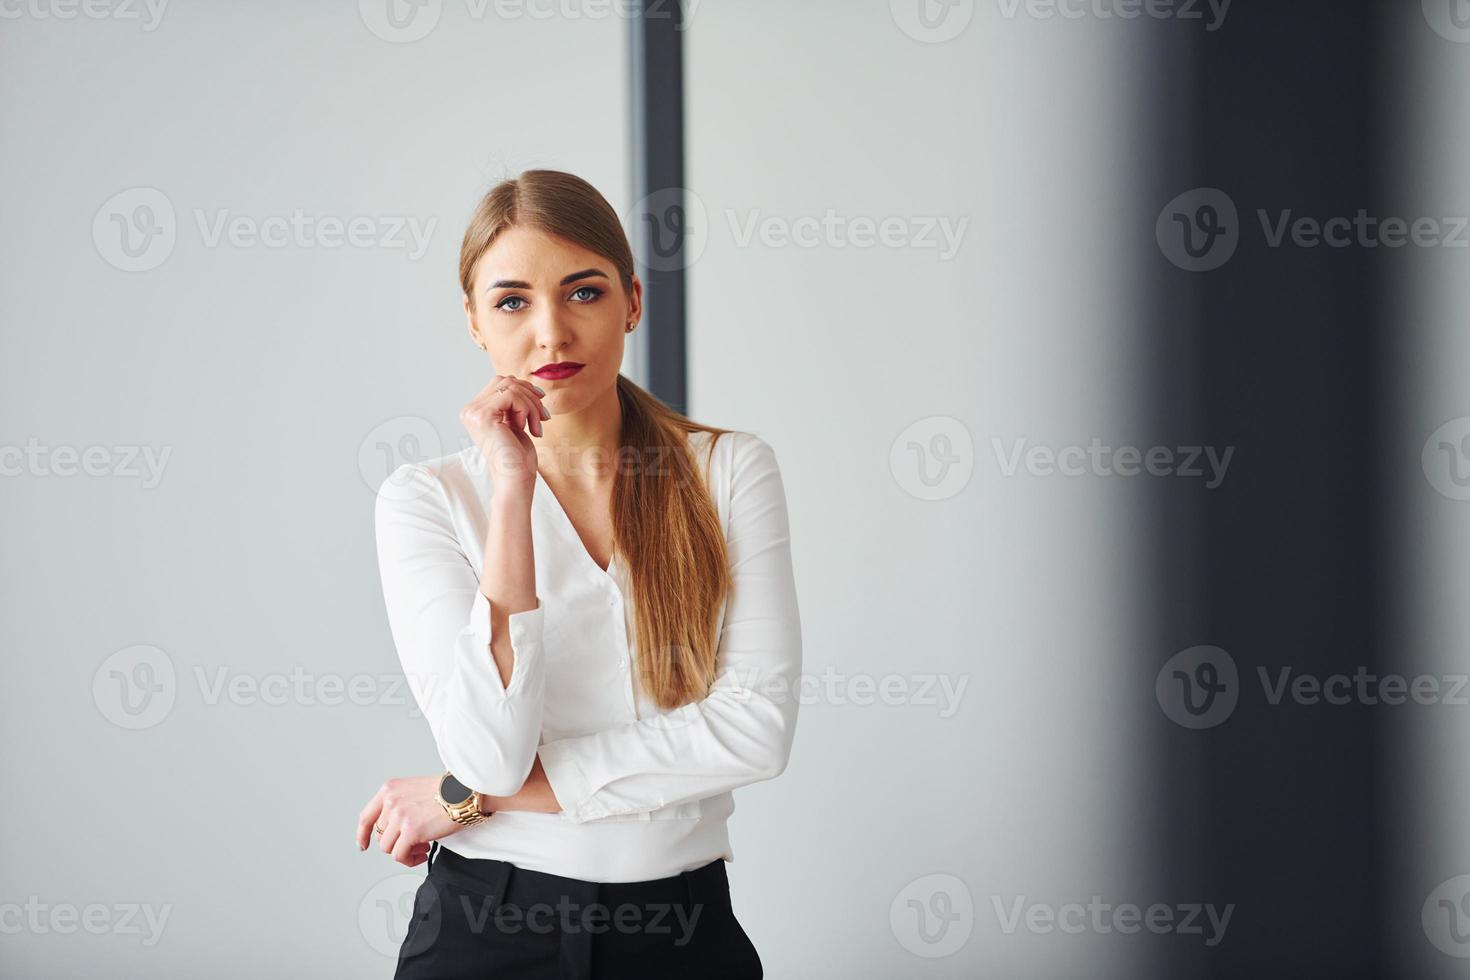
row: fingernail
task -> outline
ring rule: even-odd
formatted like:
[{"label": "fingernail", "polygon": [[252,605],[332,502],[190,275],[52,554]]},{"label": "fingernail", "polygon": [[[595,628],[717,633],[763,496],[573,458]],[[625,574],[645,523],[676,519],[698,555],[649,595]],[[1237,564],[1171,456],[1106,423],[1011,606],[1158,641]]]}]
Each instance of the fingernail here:
[{"label": "fingernail", "polygon": [[538,386],[533,384],[532,386],[539,394],[544,396],[546,393],[543,389]]},{"label": "fingernail", "polygon": [[543,421],[551,419],[551,414],[547,408],[543,405],[541,407],[542,417]]}]

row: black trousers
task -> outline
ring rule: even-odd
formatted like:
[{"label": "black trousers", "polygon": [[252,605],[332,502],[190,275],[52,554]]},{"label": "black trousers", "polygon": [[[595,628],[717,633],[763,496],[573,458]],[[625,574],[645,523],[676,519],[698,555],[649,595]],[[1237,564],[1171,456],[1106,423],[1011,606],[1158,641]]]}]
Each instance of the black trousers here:
[{"label": "black trousers", "polygon": [[586,980],[727,978],[731,980],[760,980],[764,973],[757,951],[734,916],[723,859],[673,877],[628,883],[598,883],[522,869],[504,861],[466,858],[436,844],[432,845],[426,878],[416,895],[414,910],[400,953],[394,980]]}]

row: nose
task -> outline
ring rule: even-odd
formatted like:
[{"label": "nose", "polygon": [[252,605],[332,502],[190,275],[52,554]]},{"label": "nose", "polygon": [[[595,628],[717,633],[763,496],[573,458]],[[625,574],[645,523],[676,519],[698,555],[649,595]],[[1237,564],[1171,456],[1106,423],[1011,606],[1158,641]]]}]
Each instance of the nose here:
[{"label": "nose", "polygon": [[557,351],[566,346],[573,340],[573,334],[564,317],[556,310],[549,310],[539,317],[535,325],[535,340],[538,348],[549,353]]}]

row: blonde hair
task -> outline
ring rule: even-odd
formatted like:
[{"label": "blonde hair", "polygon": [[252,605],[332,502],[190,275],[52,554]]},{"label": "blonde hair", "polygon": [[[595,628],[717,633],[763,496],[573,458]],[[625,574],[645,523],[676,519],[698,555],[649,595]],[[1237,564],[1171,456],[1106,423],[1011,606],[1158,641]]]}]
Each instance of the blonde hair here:
[{"label": "blonde hair", "polygon": [[[649,697],[664,710],[705,698],[716,676],[717,617],[730,586],[727,553],[719,516],[686,437],[694,431],[711,433],[709,455],[720,435],[731,431],[693,422],[619,373],[616,383],[622,417],[611,505],[615,554],[621,558],[632,580],[639,682]],[[572,174],[551,170],[529,170],[495,185],[478,203],[463,238],[459,272],[465,295],[474,296],[473,277],[477,262],[503,231],[516,226],[536,228],[605,257],[615,267],[625,292],[631,292],[634,272],[633,254],[616,212],[593,186]],[[631,473],[621,462],[630,457],[637,462]]]}]

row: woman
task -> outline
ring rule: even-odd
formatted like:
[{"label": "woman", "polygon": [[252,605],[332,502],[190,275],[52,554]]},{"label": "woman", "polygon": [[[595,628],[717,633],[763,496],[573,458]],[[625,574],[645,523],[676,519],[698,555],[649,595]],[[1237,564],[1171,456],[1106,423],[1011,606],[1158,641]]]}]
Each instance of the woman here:
[{"label": "woman", "polygon": [[755,435],[701,425],[669,409],[620,374],[625,340],[642,315],[642,286],[616,213],[593,187],[571,174],[533,169],[497,185],[481,201],[464,236],[459,269],[470,336],[499,373],[460,413],[472,445],[454,455],[400,467],[379,491],[376,522],[380,568],[390,626],[404,669],[448,773],[388,780],[361,813],[357,841],[365,849],[375,831],[382,849],[404,865],[430,864],[399,958],[397,978],[761,977],[761,961],[731,910],[724,862],[733,858],[726,829],[734,788],[781,774],[787,763],[797,716],[800,635],[783,486],[773,450]]}]

